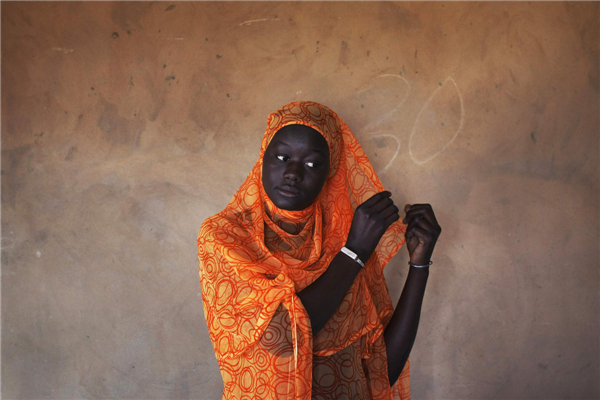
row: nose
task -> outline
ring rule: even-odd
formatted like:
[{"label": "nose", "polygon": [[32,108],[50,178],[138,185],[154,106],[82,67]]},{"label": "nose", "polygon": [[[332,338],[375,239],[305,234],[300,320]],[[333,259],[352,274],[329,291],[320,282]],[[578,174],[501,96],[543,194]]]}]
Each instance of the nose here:
[{"label": "nose", "polygon": [[287,163],[287,164],[283,175],[286,180],[289,180],[295,182],[301,182],[303,178],[303,174],[302,165],[301,163],[291,162],[291,161]]}]

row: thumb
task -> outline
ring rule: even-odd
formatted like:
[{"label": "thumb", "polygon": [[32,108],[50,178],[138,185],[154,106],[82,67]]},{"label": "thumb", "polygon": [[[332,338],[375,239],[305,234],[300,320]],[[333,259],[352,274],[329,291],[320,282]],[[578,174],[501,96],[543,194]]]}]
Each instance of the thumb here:
[{"label": "thumb", "polygon": [[[404,207],[404,210],[405,214],[410,210],[411,206],[410,204],[406,204]],[[402,219],[402,223],[405,224],[406,224],[406,216]]]}]

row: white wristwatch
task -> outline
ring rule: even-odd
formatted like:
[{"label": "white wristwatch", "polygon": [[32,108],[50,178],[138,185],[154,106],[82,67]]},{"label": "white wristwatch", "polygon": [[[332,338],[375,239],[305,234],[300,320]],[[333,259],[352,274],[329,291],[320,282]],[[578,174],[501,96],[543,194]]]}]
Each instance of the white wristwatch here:
[{"label": "white wristwatch", "polygon": [[360,259],[357,254],[352,251],[346,247],[344,247],[346,246],[342,247],[341,252],[342,252],[348,256],[356,262],[362,267],[364,267],[364,264]]}]

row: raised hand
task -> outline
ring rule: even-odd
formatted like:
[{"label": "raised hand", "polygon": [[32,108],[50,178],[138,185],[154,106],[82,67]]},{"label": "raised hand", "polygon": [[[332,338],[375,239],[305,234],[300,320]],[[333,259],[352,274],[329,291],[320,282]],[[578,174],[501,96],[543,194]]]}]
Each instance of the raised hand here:
[{"label": "raised hand", "polygon": [[399,209],[394,204],[391,198],[391,192],[387,191],[383,191],[374,195],[356,208],[346,244],[346,247],[355,252],[363,262],[366,262],[376,247],[379,241],[389,226],[400,218],[398,213]]},{"label": "raised hand", "polygon": [[406,215],[403,220],[403,223],[408,224],[405,234],[406,242],[410,258],[410,262],[417,265],[425,265],[429,263],[436,243],[442,229],[437,222],[434,213],[430,204],[406,204],[404,208]]}]

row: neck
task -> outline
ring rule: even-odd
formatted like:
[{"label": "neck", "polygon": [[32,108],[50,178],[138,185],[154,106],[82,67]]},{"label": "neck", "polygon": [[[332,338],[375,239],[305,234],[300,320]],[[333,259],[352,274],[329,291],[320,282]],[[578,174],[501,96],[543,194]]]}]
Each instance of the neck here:
[{"label": "neck", "polygon": [[282,229],[291,234],[296,234],[300,233],[314,212],[315,203],[305,209],[296,211],[286,210],[278,208],[264,192],[262,189],[262,194],[265,212],[267,213],[268,217]]}]

